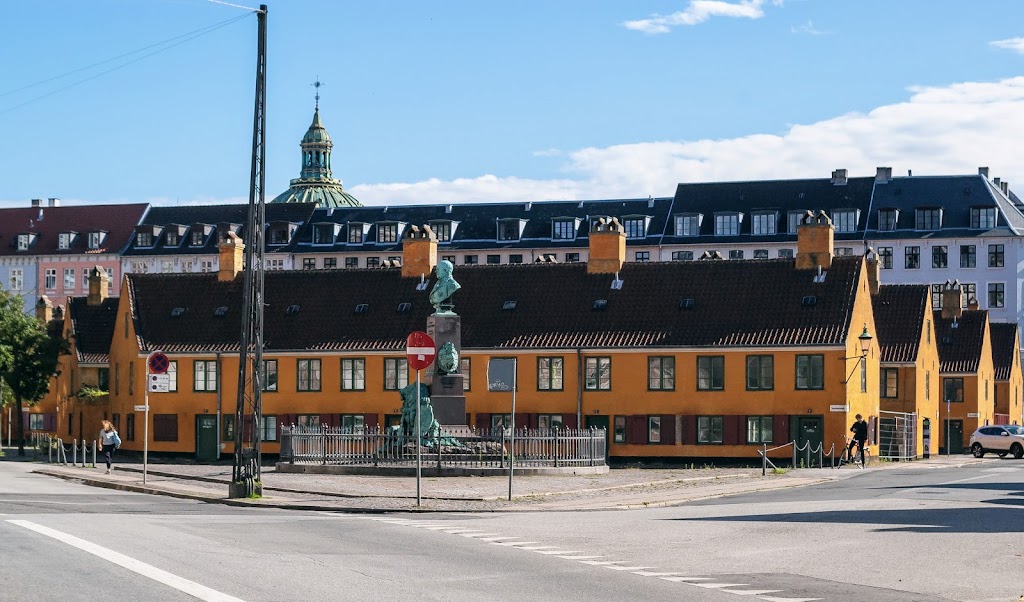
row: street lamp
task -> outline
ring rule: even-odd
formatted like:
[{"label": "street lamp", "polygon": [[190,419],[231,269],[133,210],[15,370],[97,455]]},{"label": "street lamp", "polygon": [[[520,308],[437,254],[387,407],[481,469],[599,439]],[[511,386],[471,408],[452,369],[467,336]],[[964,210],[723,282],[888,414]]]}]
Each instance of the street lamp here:
[{"label": "street lamp", "polygon": [[869,333],[865,322],[861,336],[860,334],[858,338],[860,344],[861,350],[861,358],[865,358],[868,353],[870,346],[870,344],[873,338]]}]

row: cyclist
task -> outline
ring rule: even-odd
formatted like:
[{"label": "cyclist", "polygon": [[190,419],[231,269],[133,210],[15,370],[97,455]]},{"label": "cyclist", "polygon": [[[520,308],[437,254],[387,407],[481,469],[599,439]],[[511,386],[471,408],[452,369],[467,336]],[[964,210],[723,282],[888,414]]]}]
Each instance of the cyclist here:
[{"label": "cyclist", "polygon": [[866,421],[864,421],[862,415],[858,414],[854,417],[857,418],[849,430],[853,433],[853,437],[850,441],[847,454],[851,461],[854,461],[854,447],[857,446],[862,466],[864,459],[864,448],[868,434],[868,426]]}]

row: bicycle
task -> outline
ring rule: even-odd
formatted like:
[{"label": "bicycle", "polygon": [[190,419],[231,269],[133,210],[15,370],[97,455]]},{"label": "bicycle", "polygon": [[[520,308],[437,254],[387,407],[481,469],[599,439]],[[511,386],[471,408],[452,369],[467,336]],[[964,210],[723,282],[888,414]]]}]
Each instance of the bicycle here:
[{"label": "bicycle", "polygon": [[848,437],[844,437],[846,444],[845,444],[843,453],[840,457],[836,468],[842,467],[845,464],[851,464],[858,465],[858,463],[863,470],[871,461],[870,449],[866,441],[863,446],[859,448],[861,452],[859,461],[855,456],[851,461],[850,455],[851,451],[850,441],[852,440]]}]

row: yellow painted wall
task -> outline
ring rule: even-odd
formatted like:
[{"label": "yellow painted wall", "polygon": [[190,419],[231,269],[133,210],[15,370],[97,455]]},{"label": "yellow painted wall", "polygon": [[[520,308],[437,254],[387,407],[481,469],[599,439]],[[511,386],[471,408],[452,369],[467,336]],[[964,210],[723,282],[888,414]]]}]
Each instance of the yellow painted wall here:
[{"label": "yellow painted wall", "polygon": [[969,440],[974,431],[981,426],[994,423],[995,407],[993,397],[993,390],[995,383],[990,330],[986,319],[983,344],[977,373],[957,374],[942,374],[942,378],[949,377],[964,377],[964,403],[950,403],[947,415],[947,405],[943,399],[939,407],[939,434],[940,444],[944,450],[946,443],[946,419],[963,420],[963,440],[964,450],[968,449]]},{"label": "yellow painted wall", "polygon": [[996,382],[996,407],[995,412],[999,414],[1008,414],[1010,424],[1024,424],[1024,415],[1022,415],[1022,395],[1024,395],[1024,377],[1022,373],[1020,353],[1014,353],[1013,362],[1009,379]]}]

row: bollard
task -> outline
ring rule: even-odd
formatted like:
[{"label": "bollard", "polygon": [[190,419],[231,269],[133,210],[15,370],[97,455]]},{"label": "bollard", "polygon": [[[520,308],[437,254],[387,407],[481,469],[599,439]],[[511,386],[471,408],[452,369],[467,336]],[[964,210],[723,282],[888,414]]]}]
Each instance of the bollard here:
[{"label": "bollard", "polygon": [[823,443],[819,445],[819,469],[823,469]]},{"label": "bollard", "polygon": [[795,439],[792,443],[793,447],[792,460],[792,468],[795,470],[797,467],[797,455],[798,451]]},{"label": "bollard", "polygon": [[767,449],[767,445],[763,443],[762,460],[762,476],[766,476],[767,462],[767,455],[766,457]]},{"label": "bollard", "polygon": [[805,466],[806,468],[810,468],[810,446],[809,442],[808,442],[805,448]]},{"label": "bollard", "polygon": [[98,443],[95,439],[93,442],[92,466],[95,469],[97,465],[97,453]]},{"label": "bollard", "polygon": [[558,437],[559,431],[558,427],[554,427],[553,455],[554,467],[558,468]]},{"label": "bollard", "polygon": [[72,466],[77,466],[77,453],[78,449],[77,444],[77,439],[73,439],[73,457]]}]

